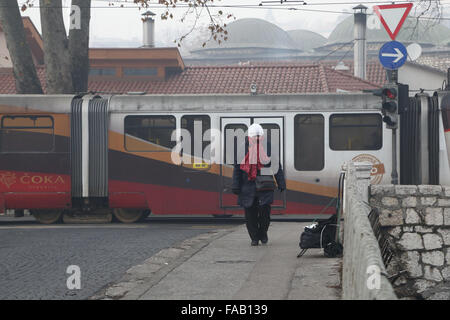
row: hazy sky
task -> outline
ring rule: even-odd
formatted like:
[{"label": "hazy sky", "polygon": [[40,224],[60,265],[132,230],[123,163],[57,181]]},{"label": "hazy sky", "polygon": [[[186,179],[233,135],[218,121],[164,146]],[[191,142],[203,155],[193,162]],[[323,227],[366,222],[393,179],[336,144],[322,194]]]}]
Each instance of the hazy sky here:
[{"label": "hazy sky", "polygon": [[[298,5],[294,6],[280,5],[279,1],[269,4],[265,4],[261,7],[253,8],[211,8],[212,13],[222,10],[225,14],[232,13],[237,19],[250,17],[266,19],[286,30],[297,29],[306,29],[317,32],[327,37],[336,25],[340,21],[348,15],[340,12],[353,12],[352,7],[362,2],[357,0],[309,0],[307,6]],[[142,35],[142,23],[140,15],[144,12],[138,10],[135,4],[121,2],[128,8],[113,8],[120,6],[120,1],[113,1],[117,4],[113,7],[108,7],[109,1],[105,0],[93,0],[93,7],[91,11],[91,44],[97,45],[103,43],[127,46],[128,43],[141,43]],[[173,41],[193,27],[193,14],[184,22],[179,22],[187,8],[178,8],[171,11],[174,15],[174,19],[165,21],[160,19],[161,14],[166,8],[155,4],[150,10],[157,14],[155,28],[157,46],[174,46]],[[215,0],[214,4],[227,6],[258,5],[262,0]],[[195,33],[207,26],[209,19],[205,10],[201,15],[196,28],[191,34],[191,39],[187,38],[186,42],[195,41]],[[30,16],[40,31],[39,8],[31,8],[22,14]],[[63,0],[64,12],[67,27],[71,0]],[[313,10],[336,11],[334,12],[320,12],[293,10],[285,10],[290,7],[295,7],[300,9]],[[377,3],[373,0],[364,1],[370,9]],[[321,3],[331,3],[347,3],[336,5],[331,4],[325,5],[317,5]],[[443,0],[444,4],[450,0]],[[20,4],[24,0],[19,0]],[[265,9],[271,7],[275,9]]]}]

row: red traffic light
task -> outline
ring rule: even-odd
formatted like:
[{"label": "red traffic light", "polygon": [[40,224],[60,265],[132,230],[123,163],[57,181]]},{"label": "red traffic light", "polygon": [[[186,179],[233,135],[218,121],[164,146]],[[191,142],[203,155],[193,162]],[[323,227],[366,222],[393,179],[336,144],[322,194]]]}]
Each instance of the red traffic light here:
[{"label": "red traffic light", "polygon": [[382,92],[382,94],[390,99],[395,99],[397,96],[397,90],[393,88],[384,88]]}]

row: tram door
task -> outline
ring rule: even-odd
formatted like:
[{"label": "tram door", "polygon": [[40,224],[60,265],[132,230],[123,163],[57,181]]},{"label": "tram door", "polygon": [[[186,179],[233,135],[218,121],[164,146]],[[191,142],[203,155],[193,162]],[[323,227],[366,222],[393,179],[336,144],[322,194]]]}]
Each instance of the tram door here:
[{"label": "tram door", "polygon": [[[283,167],[284,165],[284,127],[283,118],[279,117],[275,118],[263,117],[228,118],[224,117],[221,120],[222,139],[221,148],[221,160],[222,160],[220,172],[220,207],[224,209],[236,209],[240,208],[237,204],[237,196],[232,193],[232,178],[234,163],[241,163],[245,156],[245,149],[237,147],[244,145],[248,127],[254,123],[260,123],[265,132],[265,137],[271,146],[270,150],[266,150],[268,156],[279,159]],[[285,208],[286,201],[285,197],[285,193],[281,193],[276,189],[274,196],[274,201],[272,208],[276,209]]]}]

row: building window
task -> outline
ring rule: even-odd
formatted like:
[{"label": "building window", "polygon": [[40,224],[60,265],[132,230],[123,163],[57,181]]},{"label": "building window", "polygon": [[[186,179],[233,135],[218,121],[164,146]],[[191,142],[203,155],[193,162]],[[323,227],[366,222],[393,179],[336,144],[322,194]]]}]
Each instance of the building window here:
[{"label": "building window", "polygon": [[116,68],[90,68],[89,72],[89,76],[115,76],[116,74]]},{"label": "building window", "polygon": [[[202,158],[205,155],[205,160],[209,160],[211,154],[203,154],[207,146],[211,144],[211,131],[210,133],[211,125],[211,121],[209,116],[205,115],[186,115],[181,118],[181,128],[186,130],[190,133],[191,139],[191,155]],[[201,145],[201,152],[195,150],[195,145],[198,144],[197,148]],[[195,127],[198,126],[197,132],[195,132]]]},{"label": "building window", "polygon": [[129,151],[141,151],[145,152],[154,151],[169,151],[166,149],[171,149],[176,145],[176,141],[171,141],[172,133],[176,128],[176,120],[174,116],[161,115],[156,116],[127,116],[125,119],[125,148]]},{"label": "building window", "polygon": [[123,75],[126,76],[155,76],[159,73],[158,72],[157,68],[123,68]]},{"label": "building window", "polygon": [[321,171],[324,167],[324,117],[321,115],[304,114],[300,115],[296,115],[294,119],[294,165],[296,170],[303,171]]},{"label": "building window", "polygon": [[382,146],[382,119],[380,114],[335,114],[330,116],[330,148],[333,150],[337,150],[341,151],[346,150],[379,150]]},{"label": "building window", "polygon": [[0,136],[0,152],[5,153],[22,153],[45,152],[51,152],[54,148],[54,122],[52,116],[36,116],[32,115],[28,116],[22,115],[12,115],[8,116],[4,116],[1,121]]}]

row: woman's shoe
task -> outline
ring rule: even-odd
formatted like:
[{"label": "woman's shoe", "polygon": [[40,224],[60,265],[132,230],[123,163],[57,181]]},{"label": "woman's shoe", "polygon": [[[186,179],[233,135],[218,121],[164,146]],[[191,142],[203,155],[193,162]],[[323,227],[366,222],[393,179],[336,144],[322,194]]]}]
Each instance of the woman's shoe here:
[{"label": "woman's shoe", "polygon": [[265,237],[264,238],[260,240],[262,244],[267,244],[268,240],[268,237],[267,236]]},{"label": "woman's shoe", "polygon": [[251,242],[251,246],[258,246],[258,240],[252,240]]}]

